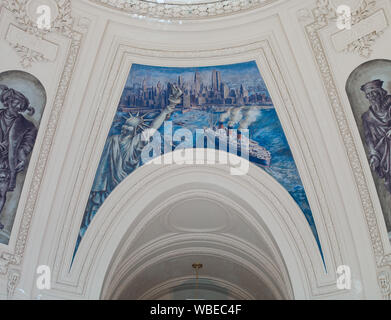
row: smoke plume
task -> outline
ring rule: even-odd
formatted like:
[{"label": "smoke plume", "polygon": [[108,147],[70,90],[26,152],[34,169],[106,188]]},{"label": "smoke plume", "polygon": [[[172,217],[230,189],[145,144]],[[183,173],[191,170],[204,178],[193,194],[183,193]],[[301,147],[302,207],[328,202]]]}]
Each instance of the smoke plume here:
[{"label": "smoke plume", "polygon": [[252,107],[246,111],[245,114],[244,119],[240,122],[240,126],[239,129],[248,129],[249,126],[256,121],[260,113],[258,108],[256,107]]}]

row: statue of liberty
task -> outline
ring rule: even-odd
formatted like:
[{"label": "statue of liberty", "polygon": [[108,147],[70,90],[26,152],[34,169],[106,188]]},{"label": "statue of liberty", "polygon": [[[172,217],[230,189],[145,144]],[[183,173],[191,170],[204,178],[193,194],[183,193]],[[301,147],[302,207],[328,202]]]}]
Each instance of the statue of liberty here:
[{"label": "statue of liberty", "polygon": [[[170,93],[169,98],[169,104],[156,118],[148,120],[144,119],[145,115],[140,117],[139,115],[134,116],[131,114],[122,127],[120,133],[110,136],[106,141],[89,197],[82,223],[77,244],[79,243],[92,219],[110,193],[132,172],[140,166],[141,154],[144,147],[149,143],[153,130],[145,130],[150,129],[158,130],[167,118],[168,119],[174,110],[176,105],[181,104],[182,90],[174,84],[168,84]],[[151,122],[149,126],[146,122]]]}]

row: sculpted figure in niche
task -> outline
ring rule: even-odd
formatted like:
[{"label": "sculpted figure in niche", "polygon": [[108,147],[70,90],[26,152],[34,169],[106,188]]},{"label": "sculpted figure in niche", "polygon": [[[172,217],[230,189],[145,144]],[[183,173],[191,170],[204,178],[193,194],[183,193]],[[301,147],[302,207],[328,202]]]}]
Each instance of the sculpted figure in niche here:
[{"label": "sculpted figure in niche", "polygon": [[149,141],[147,132],[153,132],[144,130],[148,128],[158,130],[166,119],[168,119],[174,110],[176,105],[181,104],[182,90],[174,84],[170,84],[170,89],[169,104],[156,118],[149,120],[153,122],[148,126],[144,117],[135,116],[131,115],[122,126],[120,134],[110,136],[106,141],[90,194],[83,220],[79,237],[83,236],[85,230],[96,213],[105,200],[115,187],[140,165],[141,155],[143,149]]},{"label": "sculpted figure in niche", "polygon": [[378,174],[380,178],[384,179],[387,190],[391,193],[391,97],[382,87],[384,82],[380,80],[375,80],[367,83],[362,86],[361,89],[370,103],[369,109],[362,116],[365,139],[368,149],[369,155],[368,153],[371,168]]},{"label": "sculpted figure in niche", "polygon": [[[16,178],[18,173],[23,171],[27,166],[27,159],[33,148],[37,133],[37,129],[34,124],[25,118],[22,114],[27,111],[32,115],[34,112],[34,108],[30,106],[29,100],[20,92],[4,85],[0,85],[0,101],[4,107],[0,111],[0,216],[6,200],[6,193],[14,191],[16,184]],[[0,229],[5,228],[0,222]]]}]

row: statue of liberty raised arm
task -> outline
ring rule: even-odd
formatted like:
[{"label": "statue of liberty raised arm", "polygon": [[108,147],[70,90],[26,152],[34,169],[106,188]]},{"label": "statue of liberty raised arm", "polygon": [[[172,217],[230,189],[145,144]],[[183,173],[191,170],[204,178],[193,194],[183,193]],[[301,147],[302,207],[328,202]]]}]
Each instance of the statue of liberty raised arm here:
[{"label": "statue of liberty raised arm", "polygon": [[89,198],[85,211],[81,227],[78,243],[95,214],[108,196],[114,189],[120,183],[132,172],[140,166],[141,154],[144,147],[149,143],[149,139],[152,134],[153,130],[146,130],[150,129],[158,130],[167,118],[168,119],[174,110],[176,105],[181,103],[182,90],[174,84],[168,84],[170,93],[169,98],[169,105],[155,118],[151,120],[151,124],[147,125],[147,120],[142,117],[131,115],[122,126],[120,134],[110,136],[106,141],[90,194]]}]

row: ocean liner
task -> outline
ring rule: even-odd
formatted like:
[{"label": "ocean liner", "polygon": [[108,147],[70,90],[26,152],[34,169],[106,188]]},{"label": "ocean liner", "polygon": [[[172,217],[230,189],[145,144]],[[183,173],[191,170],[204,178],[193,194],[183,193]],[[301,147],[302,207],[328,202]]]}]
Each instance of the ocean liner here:
[{"label": "ocean liner", "polygon": [[[272,157],[270,152],[265,148],[261,146],[255,141],[244,136],[242,137],[240,130],[237,131],[237,139],[229,139],[229,135],[231,132],[231,128],[226,128],[220,123],[219,127],[205,128],[204,130],[206,137],[215,143],[216,148],[219,148],[219,144],[222,143],[230,147],[226,150],[237,150],[237,155],[241,157],[241,140],[248,139],[249,141],[249,152],[248,150],[249,157],[249,161],[265,167],[271,166],[270,165]],[[232,132],[236,132],[233,130]]]}]

